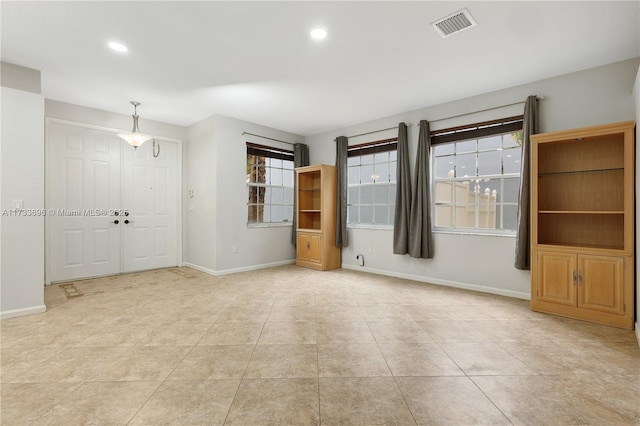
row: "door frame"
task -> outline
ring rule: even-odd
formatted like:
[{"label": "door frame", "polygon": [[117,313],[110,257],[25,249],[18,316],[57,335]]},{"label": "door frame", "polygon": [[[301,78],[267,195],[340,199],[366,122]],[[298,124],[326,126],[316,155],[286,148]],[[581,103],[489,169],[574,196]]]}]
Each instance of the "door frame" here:
[{"label": "door frame", "polygon": [[[69,120],[47,117],[45,119],[45,210],[48,211],[51,204],[51,189],[48,182],[51,182],[53,171],[51,166],[52,148],[52,144],[50,134],[50,127],[57,124],[77,127],[87,129],[102,131],[115,134],[126,132],[127,130],[108,127]],[[177,169],[178,185],[176,197],[177,197],[177,215],[176,219],[177,225],[177,242],[176,246],[177,254],[177,262],[178,266],[183,266],[183,187],[184,183],[183,174],[183,141],[179,139],[146,133],[153,138],[177,144]],[[45,285],[51,285],[51,252],[54,248],[50,246],[51,242],[51,231],[50,216],[45,214]],[[121,165],[123,161],[123,157],[121,156]],[[125,184],[121,181],[121,185]]]}]

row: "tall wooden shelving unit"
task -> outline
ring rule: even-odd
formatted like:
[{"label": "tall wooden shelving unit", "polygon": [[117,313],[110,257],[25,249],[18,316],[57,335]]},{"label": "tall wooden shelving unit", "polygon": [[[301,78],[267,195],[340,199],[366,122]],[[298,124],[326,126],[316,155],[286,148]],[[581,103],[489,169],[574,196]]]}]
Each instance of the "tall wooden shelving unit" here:
[{"label": "tall wooden shelving unit", "polygon": [[531,308],[536,311],[550,313],[633,330],[634,318],[634,121],[533,135],[531,150]]},{"label": "tall wooden shelving unit", "polygon": [[336,224],[336,207],[337,171],[335,166],[325,165],[315,165],[304,167],[296,168],[297,198],[297,255],[296,264],[302,266],[318,270],[324,270],[337,269],[341,267],[341,249],[335,246]]}]

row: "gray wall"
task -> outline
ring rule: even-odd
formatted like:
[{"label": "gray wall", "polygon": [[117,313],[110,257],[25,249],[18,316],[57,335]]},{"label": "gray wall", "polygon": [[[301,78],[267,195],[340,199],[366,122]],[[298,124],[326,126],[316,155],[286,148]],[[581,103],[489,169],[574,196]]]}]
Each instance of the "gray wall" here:
[{"label": "gray wall", "polygon": [[292,226],[260,227],[247,227],[246,147],[246,142],[250,142],[290,149],[290,145],[242,134],[248,132],[293,143],[305,141],[301,136],[236,119],[217,115],[201,121],[189,127],[188,185],[194,196],[188,200],[188,265],[217,275],[294,262],[295,251],[291,242]]},{"label": "gray wall", "polygon": [[41,94],[41,74],[39,70],[24,67],[6,62],[2,62],[0,65],[0,80],[2,87],[12,88],[17,90],[39,94]]},{"label": "gray wall", "polygon": [[[528,95],[545,96],[540,104],[541,120],[541,132],[546,132],[635,119],[635,102],[632,92],[640,58],[625,61],[443,104],[403,113],[309,137],[311,163],[335,164],[335,137],[342,135],[348,136],[395,126],[402,121],[411,123],[409,139],[412,169],[415,161],[418,131],[416,124],[422,119],[432,120],[432,130],[523,113],[523,104],[446,120],[439,119],[491,108],[525,100]],[[435,238],[435,258],[430,260],[416,259],[392,254],[392,230],[349,229],[349,246],[343,250],[343,267],[484,291],[528,299],[530,295],[530,273],[514,269],[515,237],[487,236],[436,233]],[[390,137],[388,132],[350,140],[350,144]],[[365,255],[365,267],[357,267],[356,256],[359,252]]]},{"label": "gray wall", "polygon": [[[44,99],[40,93],[40,75],[39,71],[2,63],[1,111],[2,117],[0,156],[0,194],[2,214],[0,218],[1,237],[0,252],[0,317],[5,318],[42,312],[46,310],[44,303],[44,200],[45,196],[44,163]],[[16,200],[21,201],[24,215],[12,212]]]}]

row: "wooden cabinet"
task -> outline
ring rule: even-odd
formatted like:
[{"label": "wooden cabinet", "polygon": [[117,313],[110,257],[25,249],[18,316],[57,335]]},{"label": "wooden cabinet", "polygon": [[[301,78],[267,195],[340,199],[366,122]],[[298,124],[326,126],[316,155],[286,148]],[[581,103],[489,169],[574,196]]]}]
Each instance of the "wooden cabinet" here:
[{"label": "wooden cabinet", "polygon": [[634,122],[624,122],[605,125],[536,135],[532,136],[531,157],[531,279],[531,309],[629,329],[633,328],[634,318]]},{"label": "wooden cabinet", "polygon": [[337,173],[335,166],[325,165],[314,165],[296,169],[297,258],[296,263],[297,265],[319,270],[337,269],[341,267],[341,249],[335,246]]},{"label": "wooden cabinet", "polygon": [[624,315],[624,276],[626,257],[606,256],[537,250],[537,262],[538,266],[536,287],[538,301],[557,304],[619,315]]},{"label": "wooden cabinet", "polygon": [[322,235],[309,233],[302,231],[297,233],[297,258],[302,261],[309,262],[320,263],[321,261],[320,253],[321,253],[320,249],[322,242]]}]

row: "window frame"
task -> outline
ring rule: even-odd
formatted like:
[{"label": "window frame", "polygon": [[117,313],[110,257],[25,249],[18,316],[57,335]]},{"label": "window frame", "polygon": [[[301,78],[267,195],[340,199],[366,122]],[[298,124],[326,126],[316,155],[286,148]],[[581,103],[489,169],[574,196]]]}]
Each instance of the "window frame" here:
[{"label": "window frame", "polygon": [[[391,215],[395,213],[395,194],[386,204],[375,203],[375,197],[372,204],[353,203],[350,199],[351,189],[355,187],[362,188],[368,187],[375,188],[376,183],[378,183],[377,179],[370,183],[349,184],[349,171],[356,166],[347,165],[347,206],[348,212],[347,227],[354,229],[366,229],[393,230],[393,216]],[[372,165],[375,169],[375,154],[387,152],[397,152],[398,137],[394,137],[348,146],[347,153],[348,158],[353,157],[361,157],[374,154]],[[387,223],[359,223],[349,222],[350,208],[354,206],[364,206],[372,206],[373,217],[375,220],[375,212],[376,206],[387,206]],[[388,181],[384,182],[390,192],[392,184],[397,190],[397,185],[395,173],[391,176],[392,172],[390,168]],[[396,163],[397,169],[397,155],[395,161],[387,160],[386,164],[390,167],[391,163]],[[387,196],[391,198],[391,194],[387,191]],[[357,168],[362,166],[361,163]]]},{"label": "window frame", "polygon": [[[454,194],[450,203],[437,202],[437,182],[451,182],[455,184],[459,182],[483,179],[500,179],[500,189],[504,195],[505,182],[517,178],[520,185],[521,173],[520,169],[517,173],[504,173],[504,158],[501,153],[501,170],[499,174],[489,174],[464,178],[456,175],[452,178],[436,178],[436,160],[444,156],[435,157],[435,149],[439,146],[468,141],[476,141],[475,150],[468,153],[475,153],[476,169],[477,174],[480,166],[478,155],[484,153],[501,152],[507,149],[514,149],[518,147],[505,147],[502,139],[499,148],[480,150],[477,141],[494,136],[506,136],[516,133],[522,132],[523,122],[523,115],[505,118],[443,129],[431,132],[431,141],[430,164],[433,171],[430,181],[432,195],[431,206],[433,210],[433,232],[463,235],[489,235],[515,237],[517,229],[504,229],[504,206],[513,206],[518,207],[518,199],[514,202],[502,200],[496,204],[500,211],[500,222],[499,227],[493,228],[467,227],[456,227],[455,223],[450,226],[440,226],[436,224],[438,206],[448,205],[455,209],[464,206],[464,203],[457,203]],[[480,205],[477,197],[472,204],[476,210],[474,217],[477,223]],[[456,156],[455,147],[454,153],[449,155]]]},{"label": "window frame", "polygon": [[[247,171],[246,178],[245,207],[246,205],[246,223],[248,228],[281,227],[291,227],[293,224],[293,219],[295,198],[293,193],[295,185],[295,173],[294,152],[291,150],[253,143],[254,142],[245,142],[246,151],[245,155]],[[283,167],[278,168],[283,171],[283,179],[281,185],[274,185],[270,183],[251,182],[251,172],[249,168],[256,168],[255,162],[249,165],[249,156],[254,156],[291,162],[291,168]],[[263,206],[263,213],[266,206],[279,205],[283,207],[283,220],[276,222],[268,222],[260,221],[250,222],[251,214],[249,209],[253,206],[256,208],[261,205]],[[283,204],[278,204],[268,203],[264,202],[260,203],[260,195],[258,195],[258,202],[252,203],[251,200],[251,187],[264,188],[263,197],[268,188],[283,188]],[[292,171],[292,179],[291,186],[284,185],[284,171]],[[288,189],[291,189],[291,204],[284,203],[286,197],[284,192]],[[284,218],[284,208],[291,207],[292,218]],[[275,169],[278,167],[273,167],[265,161],[264,169]],[[260,215],[259,211],[256,216]]]}]

